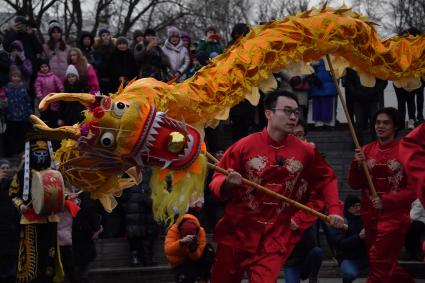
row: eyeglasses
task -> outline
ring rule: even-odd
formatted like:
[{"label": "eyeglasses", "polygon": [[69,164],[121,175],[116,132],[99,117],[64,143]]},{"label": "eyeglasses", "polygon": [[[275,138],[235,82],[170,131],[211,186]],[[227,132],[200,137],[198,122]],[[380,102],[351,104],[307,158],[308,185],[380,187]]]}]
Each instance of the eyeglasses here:
[{"label": "eyeglasses", "polygon": [[271,110],[276,111],[283,111],[289,118],[293,113],[295,117],[299,117],[300,116],[300,112],[299,109],[292,109],[288,107],[284,107],[286,108],[274,108]]}]

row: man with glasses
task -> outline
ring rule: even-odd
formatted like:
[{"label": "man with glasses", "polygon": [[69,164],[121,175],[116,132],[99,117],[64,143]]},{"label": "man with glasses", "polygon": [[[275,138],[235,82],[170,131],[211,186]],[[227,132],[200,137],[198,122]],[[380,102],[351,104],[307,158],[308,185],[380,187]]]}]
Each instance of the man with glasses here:
[{"label": "man with glasses", "polygon": [[[325,199],[333,226],[339,227],[343,224],[342,213],[338,197],[336,174],[322,158],[313,145],[300,140],[292,135],[300,114],[296,97],[292,93],[284,91],[273,91],[264,98],[265,115],[268,121],[266,128],[260,132],[249,135],[232,145],[225,153],[218,165],[231,172],[228,176],[216,172],[210,185],[211,191],[216,198],[227,202],[224,215],[215,227],[215,239],[218,244],[216,257],[212,272],[211,282],[240,282],[246,271],[250,282],[275,282],[286,259],[296,243],[293,239],[297,239],[311,224],[312,216],[269,196],[241,184],[242,176],[262,185],[278,193],[298,201],[303,199],[308,195],[307,205],[315,209],[322,206],[322,199]],[[298,228],[291,231],[291,218]]]}]

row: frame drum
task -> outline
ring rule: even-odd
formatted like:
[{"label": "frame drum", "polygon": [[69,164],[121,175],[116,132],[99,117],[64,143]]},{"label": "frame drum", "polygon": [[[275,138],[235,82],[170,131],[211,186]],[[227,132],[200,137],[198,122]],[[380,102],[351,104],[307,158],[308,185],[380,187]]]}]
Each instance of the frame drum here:
[{"label": "frame drum", "polygon": [[36,171],[32,170],[32,184],[31,189],[32,203],[34,210],[37,215],[43,215],[45,216],[58,213],[64,211],[64,203],[65,199],[64,192],[64,182],[61,173],[58,171],[48,169],[50,170]]}]

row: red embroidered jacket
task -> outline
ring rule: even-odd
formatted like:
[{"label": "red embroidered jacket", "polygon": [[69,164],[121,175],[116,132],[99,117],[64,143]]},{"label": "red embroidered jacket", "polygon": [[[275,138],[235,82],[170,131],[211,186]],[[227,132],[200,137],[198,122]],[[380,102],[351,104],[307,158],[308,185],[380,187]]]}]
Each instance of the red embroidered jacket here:
[{"label": "red embroidered jacket", "polygon": [[[313,145],[290,135],[282,143],[277,143],[270,138],[265,128],[262,132],[255,133],[238,141],[227,150],[219,164],[224,169],[232,168],[244,177],[297,201],[309,194],[308,206],[315,208],[323,205],[320,201],[326,194],[329,213],[341,215],[336,178],[334,172],[317,151]],[[213,176],[210,188],[213,194],[219,199],[228,201],[223,217],[218,223],[215,229],[215,240],[219,243],[231,246],[237,249],[254,253],[262,240],[263,241],[266,252],[286,252],[285,247],[290,236],[289,224],[291,216],[298,216],[298,219],[303,219],[304,212],[299,212],[294,208],[282,202],[246,186],[239,186],[232,188],[226,196],[220,191],[226,177],[217,171]],[[312,216],[308,215],[309,219],[304,225],[302,221],[297,222],[302,230],[306,229],[305,225],[311,225]]]},{"label": "red embroidered jacket", "polygon": [[[378,141],[370,143],[364,146],[363,150],[367,160],[367,164],[376,190],[382,200],[384,212],[394,212],[396,216],[399,213],[405,215],[409,214],[411,204],[416,197],[414,189],[406,188],[406,176],[401,162],[399,156],[399,141],[395,140],[388,145],[380,145]],[[349,172],[349,183],[352,189],[362,189],[362,214],[372,217],[377,215],[378,211],[372,206],[370,190],[365,176],[357,161],[353,160]]]}]

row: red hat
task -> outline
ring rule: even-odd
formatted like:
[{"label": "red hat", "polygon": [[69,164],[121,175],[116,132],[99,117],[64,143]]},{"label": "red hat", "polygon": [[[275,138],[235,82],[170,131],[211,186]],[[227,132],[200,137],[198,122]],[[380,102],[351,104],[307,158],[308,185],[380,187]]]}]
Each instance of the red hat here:
[{"label": "red hat", "polygon": [[191,219],[187,219],[189,220],[185,220],[180,226],[180,234],[182,238],[188,235],[193,235],[197,233],[198,227],[197,223],[193,220]]}]

